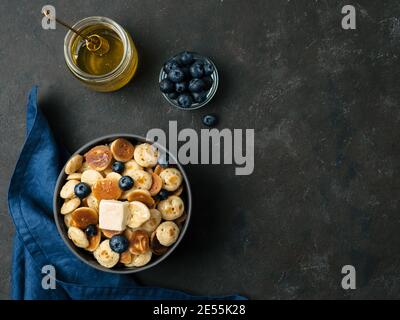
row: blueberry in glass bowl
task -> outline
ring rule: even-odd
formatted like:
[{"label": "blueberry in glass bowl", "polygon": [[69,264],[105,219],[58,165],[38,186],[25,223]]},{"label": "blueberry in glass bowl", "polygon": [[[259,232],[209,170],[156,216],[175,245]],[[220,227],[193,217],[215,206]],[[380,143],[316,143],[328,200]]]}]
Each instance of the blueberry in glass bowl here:
[{"label": "blueberry in glass bowl", "polygon": [[218,72],[214,63],[208,58],[196,53],[185,51],[174,56],[164,63],[159,76],[159,87],[165,99],[172,105],[183,110],[194,110],[202,107],[209,103],[214,96],[217,90],[219,82]]}]

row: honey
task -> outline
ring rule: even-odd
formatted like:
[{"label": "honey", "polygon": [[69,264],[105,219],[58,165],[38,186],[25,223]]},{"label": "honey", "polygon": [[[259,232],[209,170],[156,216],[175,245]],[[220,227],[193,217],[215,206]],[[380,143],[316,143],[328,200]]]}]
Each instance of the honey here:
[{"label": "honey", "polygon": [[122,41],[113,30],[101,29],[103,30],[96,30],[96,35],[98,35],[107,41],[109,45],[109,51],[103,54],[98,54],[95,52],[89,50],[85,41],[81,38],[76,40],[72,48],[73,53],[76,52],[73,56],[76,65],[83,71],[93,75],[104,75],[114,70],[119,65],[122,60],[124,50]]},{"label": "honey", "polygon": [[[118,90],[127,84],[132,78],[136,72],[138,63],[138,54],[132,39],[124,29],[111,19],[103,17],[91,17],[80,20],[73,28],[79,30],[79,35],[69,32],[66,36],[64,43],[64,54],[67,65],[73,74],[90,88],[96,91],[107,92]],[[95,39],[97,48],[88,47],[93,44],[84,39]]]}]

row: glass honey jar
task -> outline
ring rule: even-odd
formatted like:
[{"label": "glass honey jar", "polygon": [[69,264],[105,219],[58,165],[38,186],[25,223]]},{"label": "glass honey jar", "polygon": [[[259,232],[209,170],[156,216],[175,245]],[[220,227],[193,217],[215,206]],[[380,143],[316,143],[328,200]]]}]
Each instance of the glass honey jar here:
[{"label": "glass honey jar", "polygon": [[[121,26],[111,19],[104,17],[95,16],[83,19],[76,23],[72,28],[80,33],[79,34],[69,31],[66,35],[64,41],[64,54],[66,63],[71,72],[89,88],[101,92],[109,92],[118,90],[127,84],[135,74],[138,66],[138,54],[132,38]],[[92,40],[94,42],[89,42],[84,38]]]}]

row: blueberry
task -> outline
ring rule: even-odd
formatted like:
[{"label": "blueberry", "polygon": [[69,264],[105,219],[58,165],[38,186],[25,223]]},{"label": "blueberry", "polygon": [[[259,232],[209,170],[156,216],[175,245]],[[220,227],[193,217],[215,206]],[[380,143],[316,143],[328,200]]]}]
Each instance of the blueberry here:
[{"label": "blueberry", "polygon": [[168,98],[174,100],[176,100],[177,99],[179,95],[178,93],[174,91],[174,92],[168,94]]},{"label": "blueberry", "polygon": [[195,93],[197,92],[192,93],[192,96],[194,100],[196,103],[200,103],[204,102],[207,98],[207,91],[202,91],[198,93]]},{"label": "blueberry", "polygon": [[97,235],[97,226],[94,224],[90,224],[90,226],[89,224],[85,230],[86,235],[90,237],[92,237],[96,235]]},{"label": "blueberry", "polygon": [[206,61],[204,64],[204,75],[206,76],[210,76],[214,71],[214,66],[210,63]]},{"label": "blueberry", "polygon": [[184,93],[178,97],[178,104],[183,108],[190,108],[193,102],[191,95]]},{"label": "blueberry", "polygon": [[129,176],[124,176],[120,178],[119,182],[119,186],[121,190],[126,191],[132,188],[134,184],[134,180]]},{"label": "blueberry", "polygon": [[203,63],[199,60],[198,60],[190,66],[190,73],[193,78],[202,78],[204,75],[204,68]]},{"label": "blueberry", "polygon": [[75,194],[78,198],[82,199],[86,197],[91,193],[91,189],[89,185],[83,182],[79,183],[75,186],[74,191]]},{"label": "blueberry", "polygon": [[190,80],[192,78],[191,76],[189,67],[184,67],[180,68],[183,72],[186,80]]},{"label": "blueberry", "polygon": [[158,193],[157,198],[160,200],[164,200],[168,198],[169,194],[169,192],[167,190],[163,189]]},{"label": "blueberry", "polygon": [[178,68],[180,67],[180,63],[175,59],[172,59],[170,60],[165,64],[163,70],[164,68],[164,70],[167,74],[174,69]]},{"label": "blueberry", "polygon": [[126,237],[125,237],[121,235],[115,235],[110,239],[110,243],[109,243],[111,250],[117,253],[122,253],[128,250],[129,244],[129,242]]},{"label": "blueberry", "polygon": [[175,91],[178,93],[182,93],[186,91],[188,86],[189,85],[185,82],[180,82],[175,84]]},{"label": "blueberry", "polygon": [[203,124],[207,126],[215,126],[217,124],[218,120],[216,116],[214,115],[205,115],[202,120]]},{"label": "blueberry", "polygon": [[124,163],[119,161],[115,161],[112,165],[112,171],[118,173],[122,173],[124,171],[125,167]]},{"label": "blueberry", "polygon": [[178,82],[182,82],[184,80],[185,76],[183,72],[180,68],[178,68],[171,70],[168,74],[168,79],[173,82],[177,83]]},{"label": "blueberry", "polygon": [[171,81],[167,79],[163,79],[159,84],[161,92],[166,93],[170,93],[174,91],[174,83]]},{"label": "blueberry", "polygon": [[203,80],[201,79],[192,79],[189,83],[188,89],[192,92],[196,92],[198,93],[204,90],[205,88],[205,84]]},{"label": "blueberry", "polygon": [[205,90],[209,90],[212,86],[214,81],[213,80],[210,76],[207,76],[203,78],[202,79],[205,84]]},{"label": "blueberry", "polygon": [[182,52],[179,56],[180,60],[183,65],[189,65],[193,63],[194,59],[194,57],[192,53],[188,52]]}]

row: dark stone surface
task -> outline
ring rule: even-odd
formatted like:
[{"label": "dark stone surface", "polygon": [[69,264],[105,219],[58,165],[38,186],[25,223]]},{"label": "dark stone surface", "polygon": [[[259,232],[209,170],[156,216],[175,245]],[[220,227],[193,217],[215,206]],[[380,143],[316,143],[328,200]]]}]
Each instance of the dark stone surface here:
[{"label": "dark stone surface", "polygon": [[[13,225],[7,213],[6,194],[9,180],[24,139],[26,95],[33,84],[40,85],[40,102],[56,134],[71,151],[93,138],[115,132],[145,133],[152,127],[168,128],[168,120],[177,120],[179,128],[202,129],[201,116],[210,112],[216,112],[221,120],[219,128],[256,128],[255,172],[249,177],[234,176],[234,166],[186,166],[195,192],[193,222],[183,243],[165,263],[137,276],[143,284],[171,287],[197,294],[224,294],[237,292],[252,298],[398,298],[400,293],[399,276],[400,268],[399,169],[400,151],[398,141],[400,130],[399,89],[400,4],[395,1],[350,1],[357,9],[357,30],[345,31],[340,28],[341,8],[349,1],[282,1],[278,0],[240,1],[227,0],[179,1],[53,1],[59,17],[72,22],[90,15],[107,15],[127,28],[133,36],[141,55],[140,69],[135,79],[123,90],[110,94],[99,94],[86,89],[65,69],[63,53],[64,28],[46,32],[41,28],[40,1],[0,1],[1,34],[0,39],[1,170],[0,277],[0,298],[8,298]],[[190,49],[210,56],[218,66],[221,76],[221,85],[213,103],[201,111],[185,112],[173,109],[164,101],[157,88],[158,69],[166,58],[184,49]],[[340,288],[341,267],[352,263],[357,269],[357,290],[347,292]]]}]

